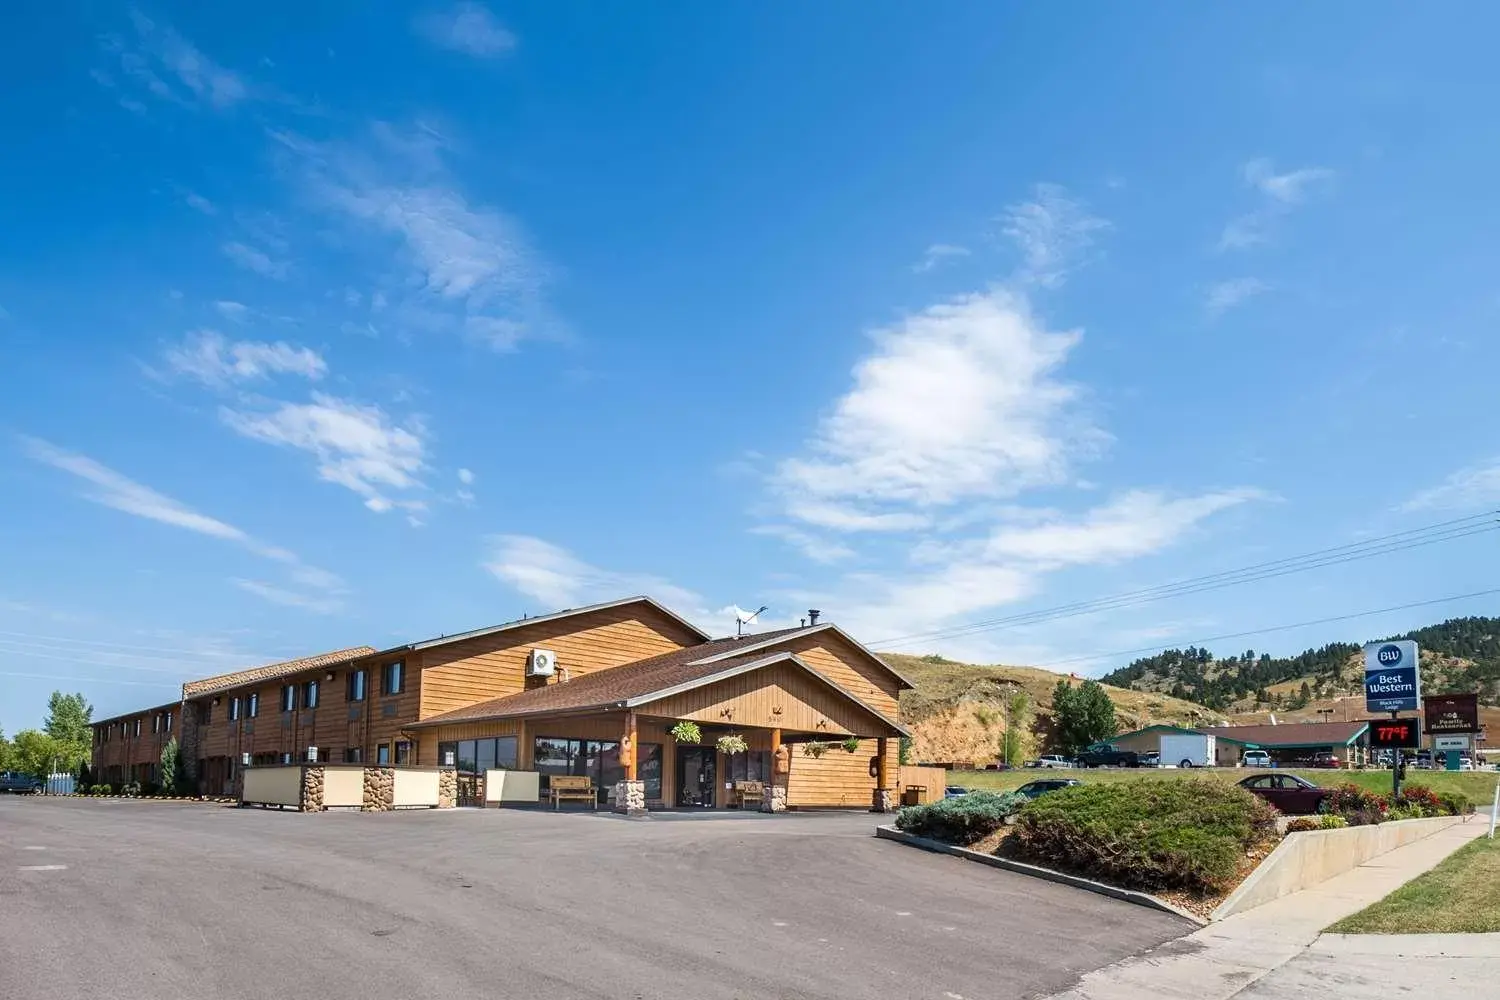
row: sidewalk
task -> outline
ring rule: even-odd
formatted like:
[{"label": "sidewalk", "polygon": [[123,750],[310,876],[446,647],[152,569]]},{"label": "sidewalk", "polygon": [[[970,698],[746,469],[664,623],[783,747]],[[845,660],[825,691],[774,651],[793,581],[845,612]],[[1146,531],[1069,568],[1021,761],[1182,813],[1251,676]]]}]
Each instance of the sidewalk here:
[{"label": "sidewalk", "polygon": [[[1489,824],[1476,817],[1417,842],[1376,857],[1360,867],[1307,889],[1213,924],[1152,951],[1086,974],[1075,988],[1052,995],[1051,1000],[1220,1000],[1238,996],[1241,1000],[1304,997],[1314,992],[1333,998],[1375,996],[1377,983],[1389,994],[1398,984],[1420,985],[1424,1000],[1471,999],[1477,986],[1500,978],[1500,935],[1434,935],[1443,942],[1430,942],[1427,936],[1319,936],[1326,926],[1359,910],[1430,869],[1466,843],[1487,833]],[[1463,953],[1445,952],[1442,974],[1434,974],[1432,957],[1444,944]],[[1428,962],[1408,963],[1401,954],[1427,956]]]}]

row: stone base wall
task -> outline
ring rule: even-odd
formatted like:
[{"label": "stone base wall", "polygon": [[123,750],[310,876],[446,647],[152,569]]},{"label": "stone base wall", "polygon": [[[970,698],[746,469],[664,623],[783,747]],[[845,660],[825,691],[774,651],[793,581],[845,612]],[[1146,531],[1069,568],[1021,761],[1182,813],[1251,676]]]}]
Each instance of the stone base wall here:
[{"label": "stone base wall", "polygon": [[444,769],[439,771],[439,797],[438,808],[455,808],[457,804],[457,775],[454,769]]},{"label": "stone base wall", "polygon": [[894,811],[896,807],[896,795],[894,791],[889,789],[874,789],[872,793],[872,800],[871,811],[877,813],[886,813]]},{"label": "stone base wall", "polygon": [[180,791],[184,793],[201,794],[200,779],[198,764],[200,744],[198,717],[199,707],[196,703],[184,701],[179,704],[177,712],[179,756],[186,787]]},{"label": "stone base wall", "polygon": [[365,768],[364,773],[364,793],[362,811],[391,811],[394,807],[394,770],[390,768]]},{"label": "stone base wall", "polygon": [[788,807],[787,788],[785,784],[773,782],[765,785],[763,792],[761,811],[768,813],[778,813],[785,812]]},{"label": "stone base wall", "polygon": [[614,790],[613,811],[631,816],[641,816],[646,814],[646,801],[645,782],[623,780],[615,783]]},{"label": "stone base wall", "polygon": [[303,768],[302,783],[301,809],[305,812],[313,812],[324,811],[324,769],[320,767],[307,767]]}]

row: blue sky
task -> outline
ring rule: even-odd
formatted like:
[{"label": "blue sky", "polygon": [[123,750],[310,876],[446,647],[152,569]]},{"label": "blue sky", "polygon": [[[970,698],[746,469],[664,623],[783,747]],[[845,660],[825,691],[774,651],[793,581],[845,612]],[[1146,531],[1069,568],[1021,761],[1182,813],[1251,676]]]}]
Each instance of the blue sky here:
[{"label": "blue sky", "polygon": [[[0,727],[35,725],[51,688],[84,689],[102,715],[168,700],[182,678],[363,642],[382,646],[646,590],[716,631],[732,631],[734,607],[769,605],[768,626],[817,608],[873,643],[1226,570],[1479,512],[1500,502],[1494,372],[1500,367],[1494,70],[1485,47],[1500,15],[1474,7],[1450,17],[1396,5],[1066,8],[1031,4],[787,4],[266,5],[252,19],[211,5],[25,5],[9,12],[0,71],[7,182],[0,198],[0,486]],[[1131,657],[1109,654],[1493,588],[1493,534],[1239,587],[1039,625],[895,643],[897,649],[1098,673]],[[1279,652],[1497,609],[1492,596],[1219,643]]]}]

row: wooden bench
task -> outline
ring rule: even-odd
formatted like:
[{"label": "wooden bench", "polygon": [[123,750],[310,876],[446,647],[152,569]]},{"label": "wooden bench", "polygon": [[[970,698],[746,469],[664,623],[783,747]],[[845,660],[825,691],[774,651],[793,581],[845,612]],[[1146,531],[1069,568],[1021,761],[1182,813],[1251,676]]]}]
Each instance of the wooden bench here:
[{"label": "wooden bench", "polygon": [[588,801],[597,812],[597,794],[591,779],[586,776],[551,776],[549,780],[548,796],[556,811],[560,808],[562,800]]},{"label": "wooden bench", "polygon": [[742,809],[749,807],[760,808],[763,802],[765,784],[761,780],[739,780],[734,783],[733,791],[736,803]]}]

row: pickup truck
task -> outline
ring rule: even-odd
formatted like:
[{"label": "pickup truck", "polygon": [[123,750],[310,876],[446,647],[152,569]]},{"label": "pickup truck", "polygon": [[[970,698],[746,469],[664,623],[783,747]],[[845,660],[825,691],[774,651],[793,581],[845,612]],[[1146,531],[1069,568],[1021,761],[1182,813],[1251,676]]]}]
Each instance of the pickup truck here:
[{"label": "pickup truck", "polygon": [[1119,749],[1109,744],[1095,744],[1076,756],[1076,766],[1083,768],[1088,768],[1105,766],[1124,767],[1141,767],[1139,752]]},{"label": "pickup truck", "polygon": [[21,793],[31,793],[39,791],[42,786],[42,782],[34,776],[14,771],[0,772],[0,792]]}]

